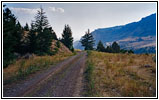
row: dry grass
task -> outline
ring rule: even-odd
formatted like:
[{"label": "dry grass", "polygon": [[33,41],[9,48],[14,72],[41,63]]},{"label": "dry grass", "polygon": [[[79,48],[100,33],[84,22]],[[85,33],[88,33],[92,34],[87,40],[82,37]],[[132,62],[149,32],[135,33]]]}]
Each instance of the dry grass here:
[{"label": "dry grass", "polygon": [[[153,55],[149,55],[141,54],[143,55],[127,54],[120,54],[104,53],[100,52],[92,51],[90,55],[88,57],[88,61],[93,63],[94,67],[93,73],[92,76],[95,85],[94,87],[95,91],[96,89],[97,95],[93,95],[95,96],[114,97],[121,97],[119,96],[126,97],[151,97],[156,95],[156,65],[154,61],[152,59]],[[145,65],[149,64],[148,65],[152,66],[147,68],[146,69]]]},{"label": "dry grass", "polygon": [[71,53],[59,53],[61,54],[57,54],[52,56],[34,56],[28,59],[21,59],[17,60],[14,64],[9,65],[7,68],[3,69],[3,80],[4,84],[7,84],[15,81],[26,77],[27,76],[40,70],[42,70],[46,69],[51,65],[53,65],[67,58],[68,57],[74,55]]}]

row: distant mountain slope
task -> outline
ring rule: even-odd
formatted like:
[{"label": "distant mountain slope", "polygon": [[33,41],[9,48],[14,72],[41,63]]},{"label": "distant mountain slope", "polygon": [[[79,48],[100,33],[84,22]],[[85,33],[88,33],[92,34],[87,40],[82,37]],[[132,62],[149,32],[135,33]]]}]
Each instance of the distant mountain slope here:
[{"label": "distant mountain slope", "polygon": [[[100,40],[105,44],[103,45],[110,44],[114,41],[117,41],[122,48],[129,49],[133,49],[135,52],[135,50],[147,47],[155,47],[156,41],[155,42],[156,38],[156,14],[153,14],[151,15],[141,19],[140,21],[131,23],[124,25],[118,26],[107,28],[103,28],[97,29],[94,31],[92,33],[96,41],[95,45],[96,44],[97,46],[98,41]],[[76,42],[75,48],[81,49],[81,44],[79,43],[77,44]],[[138,50],[138,53],[144,53],[146,52],[151,53],[153,52],[149,52],[147,48],[146,50],[148,51],[143,50],[141,50],[145,52],[139,52]],[[156,50],[150,50],[154,52]],[[133,46],[132,44],[133,42]]]}]

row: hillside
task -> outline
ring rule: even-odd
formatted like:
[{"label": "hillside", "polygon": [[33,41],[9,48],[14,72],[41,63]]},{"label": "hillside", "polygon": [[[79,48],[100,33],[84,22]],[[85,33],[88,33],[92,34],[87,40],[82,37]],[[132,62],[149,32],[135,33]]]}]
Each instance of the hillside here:
[{"label": "hillside", "polygon": [[53,40],[52,42],[51,49],[56,52],[59,53],[70,53],[71,54],[72,53],[64,44],[60,42],[59,41],[59,44],[57,40]]},{"label": "hillside", "polygon": [[[128,49],[132,49],[136,52],[134,53],[143,53],[147,52],[149,53],[153,53],[155,52],[156,40],[156,14],[153,14],[151,15],[141,19],[140,21],[131,23],[124,25],[118,26],[107,28],[101,28],[97,29],[94,31],[92,33],[96,41],[95,45],[96,44],[97,46],[98,41],[101,40],[104,44],[105,46],[110,44],[114,41],[117,41],[121,47],[121,48]],[[147,49],[146,51],[142,52],[139,50],[143,48],[153,48],[153,50],[151,50]],[[78,41],[78,43],[76,43],[75,48],[81,49],[81,45]]]}]

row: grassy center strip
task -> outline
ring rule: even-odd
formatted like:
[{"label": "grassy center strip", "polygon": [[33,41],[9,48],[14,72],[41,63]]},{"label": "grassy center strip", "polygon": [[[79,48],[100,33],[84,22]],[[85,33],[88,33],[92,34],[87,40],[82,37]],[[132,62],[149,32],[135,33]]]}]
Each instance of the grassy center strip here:
[{"label": "grassy center strip", "polygon": [[97,94],[95,90],[95,83],[93,78],[93,74],[94,66],[93,62],[90,61],[89,58],[91,54],[91,51],[87,51],[87,54],[88,58],[86,64],[87,68],[86,66],[85,74],[86,86],[86,93],[85,91],[84,96],[91,97],[95,96]]}]

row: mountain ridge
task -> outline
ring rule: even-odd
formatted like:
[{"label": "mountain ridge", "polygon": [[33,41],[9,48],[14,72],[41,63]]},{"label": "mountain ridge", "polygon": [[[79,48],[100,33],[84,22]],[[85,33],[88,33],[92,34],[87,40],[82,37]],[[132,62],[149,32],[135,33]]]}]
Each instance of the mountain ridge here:
[{"label": "mountain ridge", "polygon": [[[155,43],[156,38],[156,13],[155,13],[148,16],[142,18],[137,22],[132,22],[124,25],[120,25],[112,27],[104,28],[100,28],[96,29],[92,32],[91,32],[95,40],[95,48],[97,44],[100,39],[106,47],[107,41],[109,43],[116,41],[118,42],[122,49],[123,48],[129,49],[131,48],[127,48],[125,44],[129,44],[127,45],[131,46],[131,43],[128,43],[131,41],[123,42],[121,43],[120,41],[124,39],[130,38],[134,39],[135,38],[139,38],[140,41],[143,37],[142,42],[137,40],[133,42],[135,43],[133,44],[138,43],[141,45],[141,48],[143,44],[146,45],[150,44]],[[81,46],[80,42],[75,42],[75,48],[82,49]],[[143,36],[144,37],[152,37],[152,38],[148,40],[144,40]],[[130,49],[133,49],[135,52],[136,48],[135,45]],[[145,53],[145,52],[146,51],[142,52]],[[148,53],[150,52],[148,51],[147,51]],[[156,50],[151,50],[154,51]],[[150,45],[149,47],[151,47]],[[151,51],[150,53],[152,53]]]}]

